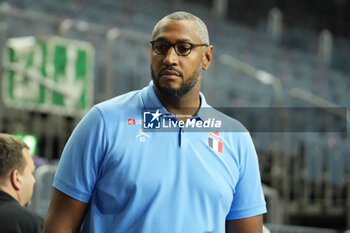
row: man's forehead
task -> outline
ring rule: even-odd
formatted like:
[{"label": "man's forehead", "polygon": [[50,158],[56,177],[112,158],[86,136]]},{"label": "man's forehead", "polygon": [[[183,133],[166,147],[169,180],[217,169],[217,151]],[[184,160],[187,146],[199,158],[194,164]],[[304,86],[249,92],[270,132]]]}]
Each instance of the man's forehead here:
[{"label": "man's forehead", "polygon": [[181,20],[167,19],[165,18],[160,21],[157,25],[153,36],[153,39],[157,39],[159,38],[164,39],[164,34],[173,32],[175,31],[180,33],[176,35],[180,40],[189,41],[193,40],[193,37],[199,37],[198,33],[197,32],[197,25],[195,21],[193,20]]}]

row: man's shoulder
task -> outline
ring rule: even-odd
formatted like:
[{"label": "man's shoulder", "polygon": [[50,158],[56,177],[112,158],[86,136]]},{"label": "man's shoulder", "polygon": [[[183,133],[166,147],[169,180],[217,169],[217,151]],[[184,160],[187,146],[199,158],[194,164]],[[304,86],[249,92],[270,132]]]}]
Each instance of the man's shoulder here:
[{"label": "man's shoulder", "polygon": [[207,119],[209,118],[216,121],[220,121],[221,122],[221,126],[219,130],[219,131],[226,132],[248,132],[248,131],[244,125],[239,121],[232,116],[228,115],[222,111],[223,110],[219,108],[217,109],[210,106],[209,106],[202,110]]},{"label": "man's shoulder", "polygon": [[109,119],[111,116],[114,120],[115,119],[121,116],[128,115],[133,115],[142,109],[143,105],[142,103],[141,90],[136,90],[138,91],[132,91],[119,96],[117,96],[108,100],[102,102],[95,105],[93,108],[97,109],[104,118]]},{"label": "man's shoulder", "polygon": [[22,207],[21,215],[22,215],[21,217],[23,221],[29,223],[31,225],[39,225],[43,226],[44,220],[42,217],[37,214],[26,208]]},{"label": "man's shoulder", "polygon": [[1,219],[0,221],[3,229],[9,229],[9,230],[14,228],[17,229],[19,228],[24,230],[29,233],[30,232],[39,232],[43,229],[44,219],[35,213],[21,206],[17,203],[12,202],[8,202],[8,203],[2,205],[0,209],[0,213]]}]

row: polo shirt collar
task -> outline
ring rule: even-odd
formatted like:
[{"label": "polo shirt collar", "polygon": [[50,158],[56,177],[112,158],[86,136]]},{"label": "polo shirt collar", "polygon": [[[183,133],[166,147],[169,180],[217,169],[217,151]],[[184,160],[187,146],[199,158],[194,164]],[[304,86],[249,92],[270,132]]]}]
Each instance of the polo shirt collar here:
[{"label": "polo shirt collar", "polygon": [[197,117],[203,121],[208,119],[210,116],[209,114],[212,109],[210,105],[206,102],[204,95],[200,92],[201,104],[201,106],[197,113],[195,117]]},{"label": "polo shirt collar", "polygon": [[148,86],[143,88],[141,94],[143,102],[144,108],[148,111],[153,111],[157,109],[162,113],[169,113],[166,109],[162,104],[156,94],[153,88],[153,81],[150,81],[149,85]]}]

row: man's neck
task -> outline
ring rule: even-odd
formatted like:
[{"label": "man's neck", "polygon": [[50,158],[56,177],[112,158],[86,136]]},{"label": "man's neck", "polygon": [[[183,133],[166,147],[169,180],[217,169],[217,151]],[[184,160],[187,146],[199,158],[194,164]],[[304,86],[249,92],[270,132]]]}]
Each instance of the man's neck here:
[{"label": "man's neck", "polygon": [[167,111],[171,113],[179,119],[177,120],[184,120],[184,121],[190,118],[195,115],[198,111],[200,107],[201,103],[199,92],[199,89],[196,85],[192,90],[183,96],[179,97],[173,97],[163,96],[156,87],[153,87],[156,94],[162,104],[167,110]]}]

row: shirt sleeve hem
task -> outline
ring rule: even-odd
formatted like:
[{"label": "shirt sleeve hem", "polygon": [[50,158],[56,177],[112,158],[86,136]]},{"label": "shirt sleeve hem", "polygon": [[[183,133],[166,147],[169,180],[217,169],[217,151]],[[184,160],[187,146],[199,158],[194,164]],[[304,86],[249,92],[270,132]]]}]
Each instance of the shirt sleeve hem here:
[{"label": "shirt sleeve hem", "polygon": [[247,209],[233,211],[233,213],[229,213],[226,218],[226,220],[230,220],[241,219],[255,216],[263,214],[267,212],[266,208],[266,204],[262,204],[262,205],[255,207],[254,207]]},{"label": "shirt sleeve hem", "polygon": [[69,196],[79,201],[86,203],[88,203],[90,199],[90,196],[84,193],[69,185],[65,184],[62,182],[61,182],[56,178],[53,183],[53,187],[64,193]]}]

